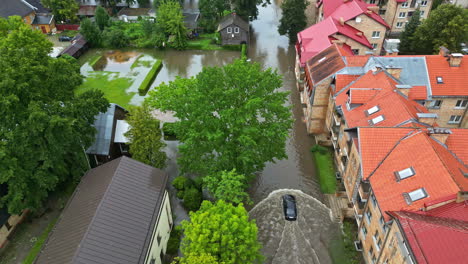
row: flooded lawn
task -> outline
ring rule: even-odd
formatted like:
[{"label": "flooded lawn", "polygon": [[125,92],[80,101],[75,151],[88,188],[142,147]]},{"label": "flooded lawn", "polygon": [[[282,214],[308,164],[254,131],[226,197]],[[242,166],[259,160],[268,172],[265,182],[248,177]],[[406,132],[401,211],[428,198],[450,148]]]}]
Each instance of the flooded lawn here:
[{"label": "flooded lawn", "polygon": [[220,66],[231,62],[240,57],[240,52],[220,50],[214,51],[200,51],[192,50],[184,51],[145,49],[108,50],[98,49],[92,49],[79,59],[81,65],[81,74],[86,77],[82,85],[77,90],[78,94],[90,89],[98,89],[102,91],[107,99],[112,103],[116,103],[124,107],[131,105],[140,105],[145,97],[138,94],[138,88],[148,73],[152,65],[160,58],[163,62],[163,67],[150,88],[150,91],[162,83],[174,80],[176,76],[185,77],[194,76],[202,70],[202,67],[213,66]]}]

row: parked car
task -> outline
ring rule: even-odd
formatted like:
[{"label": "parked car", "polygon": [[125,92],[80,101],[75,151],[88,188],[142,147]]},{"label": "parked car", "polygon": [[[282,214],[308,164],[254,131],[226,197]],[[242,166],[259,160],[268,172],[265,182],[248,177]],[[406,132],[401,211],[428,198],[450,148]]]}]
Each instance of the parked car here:
[{"label": "parked car", "polygon": [[294,196],[292,195],[285,195],[281,198],[283,198],[283,207],[284,211],[285,219],[289,221],[295,221],[297,218],[297,213],[296,200]]},{"label": "parked car", "polygon": [[72,37],[66,36],[59,36],[59,41],[63,42],[64,41],[71,41],[72,39]]}]

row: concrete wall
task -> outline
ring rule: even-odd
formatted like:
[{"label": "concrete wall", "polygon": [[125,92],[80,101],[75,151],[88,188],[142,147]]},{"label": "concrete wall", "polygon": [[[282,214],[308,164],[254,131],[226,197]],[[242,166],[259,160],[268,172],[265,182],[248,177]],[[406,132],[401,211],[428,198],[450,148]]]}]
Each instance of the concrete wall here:
[{"label": "concrete wall", "polygon": [[[458,97],[460,98],[439,98],[433,97],[433,100],[441,100],[442,102],[439,108],[428,108],[429,112],[438,114],[438,119],[436,120],[437,124],[443,127],[452,128],[468,128],[468,117],[467,108],[456,108],[456,104],[458,100],[468,100],[468,98]],[[450,123],[449,120],[452,115],[458,115],[462,117],[461,123]],[[428,106],[428,102],[426,102],[425,105]]]},{"label": "concrete wall", "polygon": [[[229,26],[220,31],[221,37],[221,44],[224,45],[239,45],[243,43],[244,42],[248,44],[249,42],[249,32],[246,31],[239,27],[239,33],[235,33],[235,29],[237,26],[233,24]],[[232,29],[232,33],[227,33],[229,27],[230,28]]]},{"label": "concrete wall", "polygon": [[171,230],[173,226],[172,211],[170,204],[168,192],[165,191],[163,202],[160,209],[160,213],[152,236],[152,240],[148,254],[146,258],[146,264],[150,264],[153,258],[155,260],[155,264],[162,264],[161,256],[165,254],[167,247],[167,243],[169,239]]}]

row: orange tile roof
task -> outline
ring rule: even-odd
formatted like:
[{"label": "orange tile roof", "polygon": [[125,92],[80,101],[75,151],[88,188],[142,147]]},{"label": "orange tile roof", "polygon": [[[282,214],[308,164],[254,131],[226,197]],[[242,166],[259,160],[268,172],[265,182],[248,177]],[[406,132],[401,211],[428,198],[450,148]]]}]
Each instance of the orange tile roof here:
[{"label": "orange tile roof", "polygon": [[357,79],[360,75],[353,75],[337,74],[335,80],[335,92],[338,92],[348,85],[353,81]]},{"label": "orange tile roof", "polygon": [[369,58],[369,56],[357,55],[353,56],[347,56],[346,58],[347,66],[350,67],[363,67],[367,62]]},{"label": "orange tile roof", "polygon": [[351,88],[350,91],[350,103],[353,104],[363,104],[374,98],[381,90],[379,89],[367,89]]},{"label": "orange tile roof", "polygon": [[[457,193],[460,189],[454,180],[452,173],[452,169],[456,168],[455,159],[450,160],[446,154],[451,155],[448,151],[441,146],[442,149],[438,148],[439,143],[430,138],[425,130],[415,129],[411,129],[408,135],[408,128],[359,128],[359,137],[362,156],[362,163],[363,167],[374,167],[375,169],[370,173],[369,180],[376,198],[382,211],[411,210],[418,210],[423,207],[426,202],[453,194]],[[420,188],[424,188],[429,197],[415,201],[410,204],[406,203],[403,193],[411,192]],[[415,175],[397,182],[394,172],[411,167],[415,170]],[[395,134],[399,136],[390,136],[390,139],[382,140],[386,136]],[[370,155],[379,156],[378,159],[368,156]],[[387,219],[389,215],[384,215]],[[406,133],[403,137],[399,137]],[[378,153],[371,153],[374,151]]]},{"label": "orange tile roof", "polygon": [[[468,56],[464,54],[460,67],[450,67],[446,57],[438,55],[429,55],[425,56],[431,88],[432,94],[434,96],[468,96],[468,84],[467,80],[468,72]],[[441,84],[437,83],[437,77],[442,77],[443,83]]]},{"label": "orange tile roof", "polygon": [[427,87],[425,86],[413,86],[410,90],[408,96],[409,99],[414,100],[423,100],[427,99]]},{"label": "orange tile roof", "polygon": [[448,138],[446,142],[448,149],[452,151],[464,164],[468,166],[468,129],[451,129],[452,133]]}]

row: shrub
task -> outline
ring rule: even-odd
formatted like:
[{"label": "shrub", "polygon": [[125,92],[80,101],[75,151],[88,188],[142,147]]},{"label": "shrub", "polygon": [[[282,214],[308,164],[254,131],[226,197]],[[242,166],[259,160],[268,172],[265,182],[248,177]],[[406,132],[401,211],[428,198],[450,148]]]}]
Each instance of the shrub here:
[{"label": "shrub", "polygon": [[200,207],[202,200],[202,195],[201,191],[195,188],[190,188],[185,191],[183,204],[186,209],[190,211],[197,211]]},{"label": "shrub", "polygon": [[176,123],[164,123],[163,126],[164,139],[167,140],[175,140],[177,139],[176,130]]},{"label": "shrub", "polygon": [[321,154],[326,154],[328,151],[329,150],[325,147],[317,144],[315,145],[311,148],[311,152],[319,152]]},{"label": "shrub", "polygon": [[183,199],[184,198],[184,194],[185,194],[183,190],[178,190],[176,193],[176,197],[180,199]]},{"label": "shrub", "polygon": [[173,255],[177,255],[181,240],[182,230],[181,226],[175,226],[171,232],[170,237],[168,241],[166,252],[166,254]]},{"label": "shrub", "polygon": [[184,190],[185,186],[186,186],[188,181],[190,179],[184,176],[178,176],[172,181],[172,185],[178,190]]},{"label": "shrub", "polygon": [[247,48],[246,44],[242,44],[241,49],[241,59],[246,60],[247,58]]},{"label": "shrub", "polygon": [[162,62],[162,60],[157,60],[150,70],[138,89],[140,95],[144,96],[147,92],[154,81],[157,75],[161,69],[163,65]]}]

